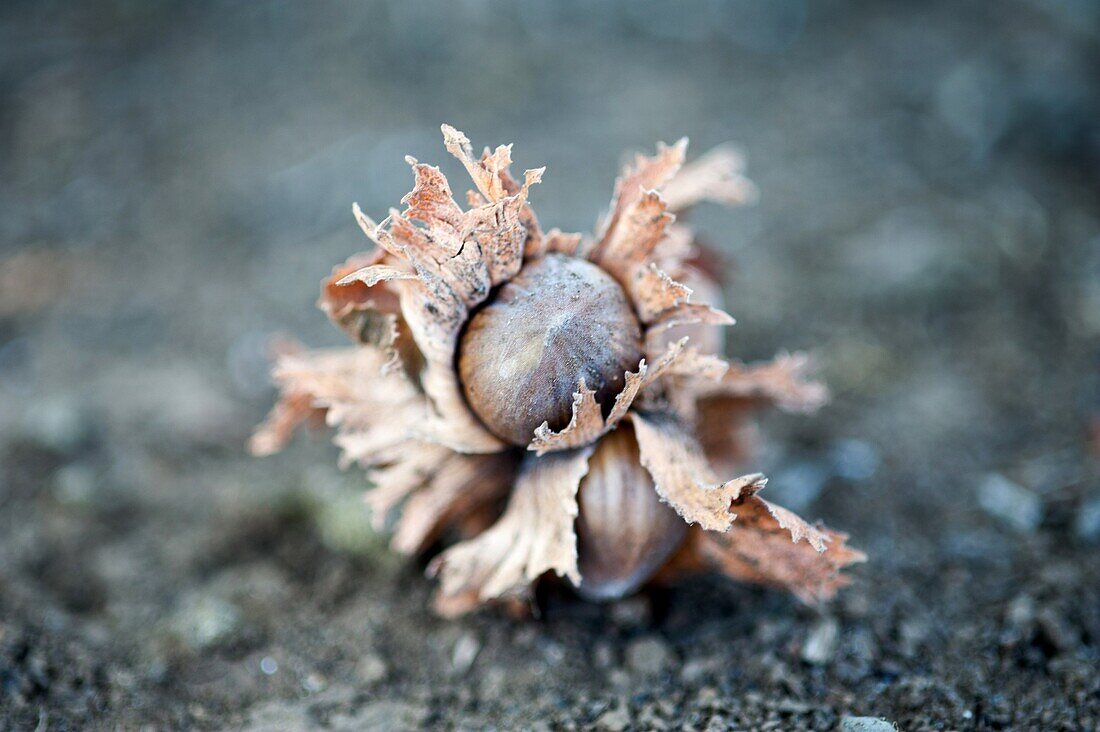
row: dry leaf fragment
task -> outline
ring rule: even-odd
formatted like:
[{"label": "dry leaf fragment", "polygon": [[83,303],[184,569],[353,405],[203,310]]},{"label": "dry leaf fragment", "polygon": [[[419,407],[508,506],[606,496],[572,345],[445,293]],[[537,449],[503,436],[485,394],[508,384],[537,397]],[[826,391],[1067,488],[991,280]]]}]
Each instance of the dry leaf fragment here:
[{"label": "dry leaf fragment", "polygon": [[658,245],[664,237],[667,226],[674,220],[674,216],[667,212],[665,204],[656,190],[645,191],[624,209],[620,217],[590,255],[590,260],[603,267],[618,279],[623,286],[629,288],[633,284],[634,272],[648,263]]},{"label": "dry leaf fragment", "polygon": [[756,187],[744,174],[745,163],[743,155],[734,146],[722,145],[713,149],[696,160],[684,166],[664,187],[663,192],[670,211],[680,211],[707,200],[729,205],[741,205],[755,201],[758,193]]},{"label": "dry leaf fragment", "polygon": [[726,327],[735,324],[734,319],[727,313],[712,306],[700,303],[685,303],[665,312],[658,321],[650,325],[646,332],[645,339],[646,353],[651,354],[661,351],[665,346],[669,332],[673,329],[685,326],[701,325]]},{"label": "dry leaf fragment", "polygon": [[407,499],[395,528],[391,545],[398,553],[413,554],[423,550],[446,525],[462,519],[483,506],[491,505],[507,494],[511,486],[516,460],[511,452],[488,455],[452,455],[440,461],[437,470]]},{"label": "dry leaf fragment", "polygon": [[809,377],[813,367],[812,356],[802,352],[790,354],[780,353],[771,361],[749,365],[733,361],[722,379],[709,385],[699,387],[700,399],[717,395],[765,400],[786,411],[797,412],[814,412],[828,401],[828,390],[824,384]]},{"label": "dry leaf fragment", "polygon": [[637,155],[633,165],[626,166],[616,182],[609,214],[599,229],[599,246],[613,236],[616,228],[627,210],[639,200],[647,191],[658,191],[677,173],[684,162],[688,141],[686,136],[670,147],[660,142],[657,147],[657,154],[652,157]]},{"label": "dry leaf fragment", "polygon": [[355,348],[319,350],[285,354],[278,359],[273,374],[285,396],[252,438],[251,448],[260,455],[284,445],[294,427],[314,410],[323,411],[328,425],[337,429],[336,442],[343,450],[343,462],[370,465],[388,460],[392,449],[405,443],[412,425],[422,420],[426,412],[426,404],[422,395],[402,372],[384,370],[389,357],[380,349],[369,346]]},{"label": "dry leaf fragment", "polygon": [[248,448],[253,455],[261,456],[272,455],[282,450],[289,442],[297,427],[305,421],[319,417],[323,418],[324,410],[314,406],[312,397],[309,393],[295,392],[283,393],[272,409],[265,421],[255,430],[249,441]]},{"label": "dry leaf fragment", "polygon": [[546,421],[537,428],[533,439],[527,448],[541,455],[547,452],[572,448],[591,443],[614,428],[627,414],[629,409],[642,390],[673,369],[685,350],[687,338],[668,346],[664,354],[650,367],[643,358],[636,372],[626,372],[624,379],[624,389],[618,394],[606,420],[594,397],[595,392],[588,390],[582,378],[574,397],[571,422],[560,432],[553,432]]},{"label": "dry leaf fragment", "polygon": [[633,412],[631,420],[639,446],[641,462],[653,478],[658,494],[689,523],[698,523],[702,528],[714,531],[726,531],[734,520],[730,510],[731,503],[746,491],[755,491],[767,481],[760,473],[748,475],[723,483],[717,481],[695,439],[673,419],[664,415],[645,415]]},{"label": "dry leaf fragment", "polygon": [[637,268],[632,275],[630,289],[639,312],[639,317],[642,322],[649,323],[659,319],[661,315],[687,302],[692,293],[690,287],[674,280],[653,261],[647,265]]},{"label": "dry leaf fragment", "polygon": [[790,511],[769,503],[752,493],[747,493],[733,502],[733,509],[738,516],[727,533],[699,532],[697,547],[703,559],[731,577],[744,581],[780,586],[788,590],[805,602],[828,600],[851,580],[839,572],[846,567],[866,560],[865,554],[846,546],[847,535],[810,525]]},{"label": "dry leaf fragment", "polygon": [[454,545],[432,561],[429,572],[440,577],[440,597],[454,599],[472,594],[477,604],[507,595],[522,594],[531,583],[549,570],[578,584],[576,536],[573,527],[578,511],[576,493],[581,480],[587,472],[592,446],[543,456],[528,455],[518,473],[507,508],[497,523],[476,538]]}]

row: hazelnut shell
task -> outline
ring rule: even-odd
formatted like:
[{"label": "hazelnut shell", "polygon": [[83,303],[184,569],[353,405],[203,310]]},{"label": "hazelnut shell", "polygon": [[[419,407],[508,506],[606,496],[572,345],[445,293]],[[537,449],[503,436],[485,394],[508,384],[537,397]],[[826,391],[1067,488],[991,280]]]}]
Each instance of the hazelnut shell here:
[{"label": "hazelnut shell", "polygon": [[591,600],[613,600],[631,594],[651,578],[679,547],[687,533],[687,526],[671,507],[661,502],[650,476],[640,463],[639,449],[631,428],[624,425],[602,438],[589,462],[589,472],[580,484],[578,495],[579,514],[576,523],[578,539],[578,566],[582,579],[578,590],[581,595]]},{"label": "hazelnut shell", "polygon": [[598,266],[576,258],[551,253],[528,264],[511,280],[499,288],[494,297],[471,318],[460,340],[457,368],[468,405],[490,431],[514,445],[525,446],[531,442],[536,428],[546,421],[553,430],[565,428],[572,415],[573,395],[582,379],[606,413],[624,384],[625,372],[636,370],[642,357],[641,328],[628,299],[618,283]]}]

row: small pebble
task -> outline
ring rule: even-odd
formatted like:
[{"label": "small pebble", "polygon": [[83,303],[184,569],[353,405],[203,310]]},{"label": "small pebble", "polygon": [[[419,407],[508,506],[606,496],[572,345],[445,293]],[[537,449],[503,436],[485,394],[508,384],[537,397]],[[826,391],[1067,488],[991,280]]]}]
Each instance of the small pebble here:
[{"label": "small pebble", "polygon": [[607,643],[602,641],[597,643],[593,652],[593,662],[599,668],[608,668],[614,663],[614,653],[612,647]]},{"label": "small pebble", "polygon": [[828,617],[822,619],[811,629],[803,646],[801,656],[804,661],[814,665],[821,665],[827,663],[834,657],[839,635],[839,624],[835,618]]},{"label": "small pebble", "polygon": [[672,665],[674,658],[671,649],[661,638],[651,636],[633,641],[626,649],[625,653],[627,666],[636,673],[644,675],[657,675]]},{"label": "small pebble", "polygon": [[632,680],[629,674],[622,669],[613,669],[608,675],[608,681],[609,685],[617,689],[626,689],[632,687]]},{"label": "small pebble", "polygon": [[382,681],[388,676],[389,670],[384,660],[378,656],[373,654],[367,654],[360,659],[356,666],[356,672],[360,681],[366,684],[373,684]]},{"label": "small pebble", "polygon": [[610,606],[611,619],[617,626],[626,629],[641,628],[650,624],[652,619],[650,603],[644,596],[634,596],[616,602]]},{"label": "small pebble", "polygon": [[1074,525],[1075,532],[1079,539],[1088,542],[1095,542],[1100,541],[1100,496],[1096,496],[1084,502],[1078,510]]},{"label": "small pebble", "polygon": [[314,694],[324,690],[329,685],[324,676],[316,672],[312,672],[305,677],[302,681],[303,688],[310,694]]},{"label": "small pebble", "polygon": [[481,648],[481,644],[472,633],[466,633],[460,637],[455,644],[452,656],[452,667],[455,673],[459,675],[463,674],[471,668]]},{"label": "small pebble", "polygon": [[278,732],[291,729],[308,729],[311,724],[307,708],[299,704],[281,700],[273,700],[268,702],[259,704],[251,709],[246,722],[239,728],[244,732]]},{"label": "small pebble", "polygon": [[1052,608],[1046,607],[1039,611],[1037,618],[1038,624],[1044,635],[1058,651],[1064,653],[1076,649],[1080,644],[1080,637],[1076,630],[1062,615]]},{"label": "small pebble", "polygon": [[556,666],[564,661],[566,654],[566,650],[561,644],[554,641],[547,641],[540,644],[543,657],[549,665]]},{"label": "small pebble", "polygon": [[[334,714],[330,720],[331,729],[339,730],[396,730],[421,729],[430,712],[427,708],[417,703],[384,699],[367,703],[352,712],[341,712]],[[316,729],[316,723],[301,727],[285,727],[282,729]]]},{"label": "small pebble", "polygon": [[916,656],[922,643],[926,640],[931,630],[930,626],[927,622],[917,619],[909,619],[901,622],[898,627],[899,649],[903,656],[911,658]]},{"label": "small pebble", "polygon": [[27,416],[24,427],[26,435],[40,444],[63,454],[71,454],[78,450],[88,440],[91,433],[91,420],[82,407],[71,400],[63,398],[52,398],[46,400]]},{"label": "small pebble", "polygon": [[978,487],[978,502],[983,510],[1020,532],[1031,533],[1037,530],[1042,518],[1042,506],[1040,498],[1033,492],[995,472],[986,476]]},{"label": "small pebble", "polygon": [[703,686],[696,695],[695,703],[702,708],[711,708],[718,705],[719,695],[716,689],[710,686]]},{"label": "small pebble", "polygon": [[868,629],[864,627],[859,627],[852,632],[849,642],[850,651],[854,657],[867,662],[873,661],[877,657],[878,648],[873,633]]},{"label": "small pebble", "polygon": [[170,632],[184,644],[193,650],[201,651],[223,643],[232,638],[241,628],[242,622],[239,610],[233,604],[212,596],[197,596],[185,600],[170,621]]},{"label": "small pebble", "polygon": [[897,728],[895,724],[884,719],[872,717],[864,717],[844,716],[841,720],[841,724],[840,728],[841,732],[896,732]]},{"label": "small pebble", "polygon": [[604,712],[596,721],[596,728],[610,732],[621,732],[629,727],[631,723],[631,719],[628,710],[624,707],[619,707],[614,709],[610,709]]},{"label": "small pebble", "polygon": [[722,668],[722,662],[720,658],[704,658],[702,659],[694,658],[685,662],[680,672],[680,677],[682,681],[688,684],[697,684],[717,672]]}]

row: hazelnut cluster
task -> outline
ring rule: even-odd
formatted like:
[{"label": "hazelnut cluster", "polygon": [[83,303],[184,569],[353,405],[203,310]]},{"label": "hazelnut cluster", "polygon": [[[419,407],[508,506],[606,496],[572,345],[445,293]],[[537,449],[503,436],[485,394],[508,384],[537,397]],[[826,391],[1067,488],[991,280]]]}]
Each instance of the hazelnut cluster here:
[{"label": "hazelnut cluster", "polygon": [[429,572],[441,580],[435,608],[446,616],[466,612],[488,602],[522,602],[544,575],[563,577],[584,597],[597,600],[620,598],[654,579],[713,568],[739,580],[782,586],[806,601],[828,598],[848,581],[840,570],[864,557],[845,545],[845,535],[809,523],[758,496],[766,481],[759,472],[719,481],[714,470],[733,473],[747,457],[747,415],[766,403],[791,411],[813,411],[827,398],[824,386],[806,377],[807,357],[782,354],[769,363],[747,365],[722,359],[722,328],[734,322],[720,307],[721,291],[703,264],[692,233],[674,215],[703,200],[741,204],[754,193],[735,151],[722,147],[685,166],[686,139],[635,159],[618,179],[609,211],[593,236],[543,230],[527,200],[544,169],[526,170],[522,184],[509,174],[510,145],[475,156],[465,135],[444,124],[444,145],[467,169],[475,187],[460,207],[440,169],[410,159],[415,188],[378,224],[354,207],[356,219],[376,248],[340,264],[322,286],[320,306],[355,341],[351,347],[325,350],[285,347],[273,372],[282,396],[250,443],[255,454],[280,450],[300,422],[319,416],[333,429],[345,465],[358,464],[370,473],[368,504],[379,527],[391,527],[396,551],[420,553],[442,540],[447,547],[430,561]]}]

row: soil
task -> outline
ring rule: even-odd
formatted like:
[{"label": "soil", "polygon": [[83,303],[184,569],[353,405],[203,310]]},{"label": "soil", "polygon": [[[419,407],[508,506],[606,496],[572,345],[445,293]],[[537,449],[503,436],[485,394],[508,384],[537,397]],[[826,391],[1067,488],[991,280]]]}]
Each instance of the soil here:
[{"label": "soil", "polygon": [[[1100,728],[1100,17],[1092,2],[689,2],[675,13],[656,3],[365,3],[354,5],[114,2],[84,4],[6,3],[0,9],[0,602],[0,729],[744,729],[1087,730]],[[559,588],[540,592],[539,617],[522,622],[492,611],[450,622],[432,616],[423,565],[393,557],[361,509],[362,474],[340,471],[323,435],[266,460],[246,457],[242,444],[272,401],[263,344],[280,330],[314,346],[341,342],[312,303],[328,268],[366,245],[349,214],[352,200],[382,215],[410,186],[404,154],[440,164],[459,188],[460,168],[443,151],[437,124],[447,120],[481,144],[513,143],[517,167],[549,166],[532,199],[545,226],[589,230],[607,201],[622,152],[690,134],[695,153],[732,138],[745,149],[761,202],[743,210],[702,209],[692,218],[729,270],[730,354],[763,359],[780,349],[816,348],[835,399],[815,417],[766,416],[758,462],[773,499],[849,533],[871,559],[833,604],[807,608],[786,595],[705,576],[609,605],[585,604]]]}]

